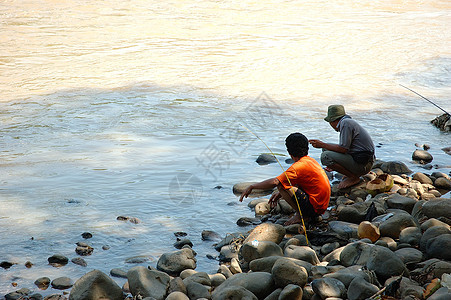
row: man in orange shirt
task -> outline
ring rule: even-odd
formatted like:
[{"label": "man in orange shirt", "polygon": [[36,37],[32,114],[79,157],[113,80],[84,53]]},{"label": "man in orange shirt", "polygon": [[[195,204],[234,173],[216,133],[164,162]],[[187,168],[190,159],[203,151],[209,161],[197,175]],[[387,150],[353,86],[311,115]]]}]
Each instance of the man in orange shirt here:
[{"label": "man in orange shirt", "polygon": [[308,156],[308,140],[302,133],[292,133],[285,140],[288,153],[295,162],[290,167],[287,171],[276,177],[265,180],[251,185],[244,190],[239,200],[241,202],[251,193],[253,189],[269,189],[277,187],[278,191],[274,193],[269,199],[270,207],[274,208],[281,197],[296,211],[295,215],[284,224],[288,225],[301,222],[299,207],[305,220],[312,219],[324,213],[328,206],[331,193],[330,184],[327,176],[325,172],[316,160]]}]

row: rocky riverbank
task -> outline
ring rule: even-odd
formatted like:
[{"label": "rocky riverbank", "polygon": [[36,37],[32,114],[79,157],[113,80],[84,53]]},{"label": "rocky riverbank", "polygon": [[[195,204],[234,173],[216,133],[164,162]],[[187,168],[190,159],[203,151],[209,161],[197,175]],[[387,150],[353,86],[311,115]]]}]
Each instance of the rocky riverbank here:
[{"label": "rocky riverbank", "polygon": [[[252,230],[245,230],[222,237],[211,231],[202,231],[202,240],[213,242],[217,251],[218,269],[214,275],[196,271],[196,256],[207,254],[196,252],[191,241],[179,232],[175,251],[162,254],[155,268],[141,264],[128,270],[114,269],[108,275],[98,270],[92,270],[74,282],[71,278],[63,277],[52,279],[44,277],[35,279],[36,290],[21,289],[5,295],[5,299],[168,299],[313,299],[429,299],[433,300],[451,299],[451,199],[441,197],[451,190],[450,175],[438,172],[413,174],[404,164],[397,162],[377,162],[371,173],[367,174],[359,185],[346,190],[337,190],[335,178],[330,174],[333,192],[328,210],[316,221],[306,226],[306,233],[300,224],[286,226],[282,225],[293,212],[290,206],[282,200],[274,210],[270,209],[266,198],[258,198],[268,194],[272,191],[254,191],[256,198],[247,204],[255,216],[243,216],[236,221],[239,226],[257,226]],[[92,248],[88,243],[78,243],[76,253],[81,256],[71,262],[83,265],[83,256],[90,255]],[[59,254],[48,258],[49,264],[62,265],[69,263],[67,258]],[[49,287],[63,292],[44,297],[38,292]],[[426,164],[429,160],[426,153],[417,152],[414,157]],[[243,183],[234,185],[234,193],[238,194],[250,183]],[[121,288],[112,277],[127,278],[126,282]],[[8,268],[13,263],[1,262],[3,268]],[[85,238],[89,238],[89,233],[85,233]]]}]

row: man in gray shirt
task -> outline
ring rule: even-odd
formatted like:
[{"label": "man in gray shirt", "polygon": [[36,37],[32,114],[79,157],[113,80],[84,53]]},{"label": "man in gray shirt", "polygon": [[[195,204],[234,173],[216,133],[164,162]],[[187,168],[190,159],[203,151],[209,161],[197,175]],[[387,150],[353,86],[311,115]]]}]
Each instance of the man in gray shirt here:
[{"label": "man in gray shirt", "polygon": [[322,164],[326,166],[329,171],[337,171],[345,176],[343,180],[337,188],[343,189],[354,185],[360,182],[360,176],[366,174],[371,170],[374,160],[374,145],[372,140],[367,131],[362,127],[358,123],[345,113],[343,105],[332,105],[328,107],[328,114],[325,119],[336,131],[340,132],[339,144],[326,143],[315,139],[309,140],[310,144],[316,148],[322,148],[321,160]]}]

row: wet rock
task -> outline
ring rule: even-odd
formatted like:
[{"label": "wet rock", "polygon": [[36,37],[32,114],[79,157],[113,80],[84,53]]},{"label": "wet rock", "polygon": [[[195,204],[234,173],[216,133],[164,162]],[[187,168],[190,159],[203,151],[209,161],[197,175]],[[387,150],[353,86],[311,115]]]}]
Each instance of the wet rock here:
[{"label": "wet rock", "polygon": [[57,267],[66,265],[67,264],[69,260],[67,257],[60,254],[56,254],[48,258],[48,262],[53,266]]},{"label": "wet rock", "polygon": [[381,170],[385,173],[397,175],[406,174],[411,174],[412,172],[404,163],[397,161],[391,161],[389,162],[385,162],[380,166]]},{"label": "wet rock", "polygon": [[258,225],[249,235],[244,241],[244,243],[251,242],[255,240],[260,241],[270,241],[279,244],[284,237],[286,233],[285,228],[281,225],[269,223],[263,223],[265,224]]},{"label": "wet rock", "polygon": [[433,239],[441,235],[446,234],[451,234],[451,230],[446,226],[433,226],[425,231],[422,236],[420,242],[420,249],[424,251],[426,250],[428,242]]},{"label": "wet rock", "polygon": [[[241,182],[243,183],[238,183],[233,186],[233,193],[236,195],[241,195],[244,190],[249,186],[252,184],[258,183],[256,182]],[[250,197],[262,196],[271,194],[273,190],[273,189],[264,190],[262,189],[253,189],[250,195]]]},{"label": "wet rock", "polygon": [[429,240],[427,243],[426,249],[426,253],[429,258],[436,258],[445,260],[450,261],[451,259],[451,234],[444,234]]},{"label": "wet rock", "polygon": [[226,278],[227,279],[231,277],[232,275],[233,277],[233,275],[229,269],[229,268],[224,265],[220,265],[218,269],[217,273],[224,275]]},{"label": "wet rock", "polygon": [[434,172],[430,175],[433,177],[437,179],[437,178],[441,178],[443,177],[449,179],[451,179],[451,177],[445,173],[441,172]]},{"label": "wet rock", "polygon": [[414,248],[401,248],[403,249],[396,250],[394,253],[402,260],[404,264],[412,264],[420,262],[423,260],[423,253],[420,251]]},{"label": "wet rock", "polygon": [[180,292],[186,295],[187,292],[185,284],[181,277],[176,277],[172,279],[171,279],[169,283],[168,290],[168,294],[175,292]]},{"label": "wet rock", "polygon": [[429,218],[437,218],[442,217],[451,218],[451,199],[439,199],[435,200],[430,200],[426,202],[422,205],[422,213]]},{"label": "wet rock", "polygon": [[399,239],[400,243],[405,243],[409,244],[413,246],[419,245],[422,235],[421,229],[417,227],[407,227],[401,231],[399,235]]},{"label": "wet rock", "polygon": [[241,286],[237,285],[238,286],[231,286],[226,288],[222,288],[220,292],[214,292],[212,296],[212,300],[228,300],[233,299],[252,300],[256,300],[258,299],[252,292]]},{"label": "wet rock", "polygon": [[341,246],[340,245],[338,242],[333,242],[331,243],[327,243],[322,246],[320,250],[320,252],[322,255],[326,255],[330,253]]},{"label": "wet rock", "polygon": [[71,262],[78,265],[85,267],[87,266],[87,262],[82,258],[77,257],[72,259],[71,258]]},{"label": "wet rock", "polygon": [[186,245],[190,246],[188,247],[193,247],[193,243],[188,239],[184,239],[180,240],[174,243],[174,247],[178,249],[181,249]]},{"label": "wet rock", "polygon": [[138,264],[145,263],[151,261],[151,258],[149,256],[145,255],[140,255],[142,256],[136,256],[130,257],[125,260],[125,263],[132,264]]},{"label": "wet rock", "polygon": [[347,291],[347,295],[349,300],[364,300],[372,296],[379,291],[379,288],[375,285],[370,283],[364,279],[360,277],[355,277],[357,278],[353,279],[349,286]]},{"label": "wet rock", "polygon": [[378,240],[380,236],[380,232],[378,227],[367,221],[364,221],[359,224],[358,229],[358,237],[361,239],[367,238],[370,239],[373,243]]},{"label": "wet rock", "polygon": [[189,297],[185,294],[181,292],[177,291],[170,293],[166,298],[165,300],[189,300]]},{"label": "wet rock", "polygon": [[222,239],[220,235],[220,234],[217,233],[213,231],[207,230],[203,230],[201,234],[202,240],[205,241],[220,241]]},{"label": "wet rock", "polygon": [[234,246],[230,245],[226,245],[221,248],[218,258],[220,262],[229,262],[233,259],[235,258],[238,259],[238,251]]},{"label": "wet rock", "polygon": [[34,283],[38,288],[42,290],[46,290],[49,286],[51,281],[50,278],[46,277],[39,277]]},{"label": "wet rock", "polygon": [[340,254],[340,260],[344,266],[361,265],[366,266],[369,270],[373,270],[377,275],[380,278],[386,279],[390,277],[402,274],[405,270],[405,266],[401,259],[394,254],[394,252],[385,247],[359,242],[355,242],[347,245]]},{"label": "wet rock", "polygon": [[250,262],[255,259],[271,256],[283,256],[283,252],[279,245],[271,241],[254,241],[243,244],[240,250],[241,255],[246,262]]},{"label": "wet rock", "polygon": [[215,249],[218,251],[221,251],[221,249],[223,246],[232,244],[236,242],[237,241],[243,241],[248,235],[247,233],[237,232],[235,233],[227,234],[225,238],[221,240],[218,244],[215,245]]},{"label": "wet rock", "polygon": [[177,237],[183,237],[187,236],[187,233],[185,232],[180,231],[178,232],[174,232],[174,235]]},{"label": "wet rock", "polygon": [[234,258],[231,260],[230,267],[231,268],[229,268],[232,273],[233,274],[242,273],[242,271],[238,261],[236,258]]},{"label": "wet rock", "polygon": [[433,158],[433,156],[428,152],[424,150],[415,150],[412,155],[412,160],[416,161],[422,164],[424,164],[432,162]]},{"label": "wet rock", "polygon": [[258,203],[255,207],[255,215],[258,216],[263,216],[270,213],[271,209],[269,203],[261,202],[262,203]]},{"label": "wet rock", "polygon": [[434,218],[431,218],[421,224],[421,229],[423,232],[430,228],[430,227],[437,226],[443,226],[448,228],[449,230],[450,226],[449,225],[445,223]]},{"label": "wet rock", "polygon": [[196,272],[196,273],[191,275],[191,276],[186,277],[183,281],[186,287],[190,282],[195,282],[203,285],[210,286],[211,286],[211,281],[209,275],[205,272]]},{"label": "wet rock", "polygon": [[346,288],[342,282],[336,279],[332,278],[319,278],[321,279],[317,279],[313,280],[311,284],[314,292],[318,295],[324,300],[324,299],[332,297],[339,298],[344,298],[346,295]]},{"label": "wet rock", "polygon": [[375,282],[373,273],[363,268],[359,265],[354,265],[356,266],[351,266],[346,268],[342,268],[337,271],[332,273],[328,273],[323,276],[325,278],[334,278],[340,281],[347,287],[349,286],[353,279],[359,277],[369,282]]},{"label": "wet rock", "polygon": [[219,273],[215,273],[217,274],[209,275],[211,282],[211,286],[216,287],[223,283],[226,279],[225,275]]},{"label": "wet rock", "polygon": [[447,191],[451,190],[451,180],[444,177],[439,177],[441,178],[437,178],[434,182],[434,186],[438,188],[439,189],[447,190]]},{"label": "wet rock", "polygon": [[75,251],[78,255],[83,256],[88,256],[92,254],[94,250],[94,248],[87,244],[82,242],[78,242]]},{"label": "wet rock", "polygon": [[279,296],[278,300],[302,300],[303,295],[303,291],[301,287],[293,284],[289,284],[283,289]]},{"label": "wet rock", "polygon": [[237,220],[236,224],[239,226],[243,226],[258,225],[262,223],[260,219],[259,218],[241,217],[241,218]]},{"label": "wet rock", "polygon": [[217,299],[222,292],[226,289],[235,287],[240,286],[250,291],[259,299],[263,299],[271,293],[274,289],[274,282],[270,273],[262,272],[251,272],[249,273],[242,273],[236,274],[229,278],[222,284],[216,288],[212,295],[212,299]]},{"label": "wet rock", "polygon": [[210,296],[209,288],[199,283],[195,282],[189,282],[186,286],[187,292],[187,296],[191,299],[199,299],[203,298],[207,299],[211,299],[211,294]]},{"label": "wet rock", "polygon": [[119,268],[114,268],[110,270],[110,275],[113,277],[123,278],[127,278],[127,271],[124,270]]},{"label": "wet rock", "polygon": [[70,278],[66,277],[60,277],[55,279],[51,282],[51,286],[55,289],[64,290],[72,287],[74,283],[73,282]]},{"label": "wet rock", "polygon": [[173,276],[179,275],[183,270],[188,269],[196,269],[196,261],[195,256],[193,250],[188,248],[185,248],[180,250],[168,253],[164,253],[159,259],[157,263],[157,269],[161,271],[165,272]]},{"label": "wet rock", "polygon": [[279,300],[280,295],[282,291],[282,288],[277,288],[279,289],[274,290],[271,294],[267,296],[264,300]]},{"label": "wet rock", "polygon": [[337,233],[341,236],[347,239],[352,238],[358,238],[358,225],[353,223],[338,221],[329,221],[329,226],[332,231]]},{"label": "wet rock", "polygon": [[265,154],[260,154],[256,161],[259,165],[265,165],[278,162],[275,156],[271,154],[269,154],[263,153]]},{"label": "wet rock", "polygon": [[122,300],[123,298],[123,294],[121,288],[108,276],[104,273],[98,270],[94,270],[86,274],[76,281],[70,293],[70,300],[95,300],[99,299]]},{"label": "wet rock", "polygon": [[170,278],[166,273],[161,272],[153,270],[149,270],[148,268],[141,266],[136,266],[129,270],[127,274],[130,290],[133,296],[141,295],[143,297],[152,297],[158,300],[165,299],[167,289],[169,284]]},{"label": "wet rock", "polygon": [[28,296],[31,292],[30,290],[26,288],[23,288],[14,292],[9,293],[5,295],[5,299],[8,300],[19,300],[24,299],[24,297]]},{"label": "wet rock", "polygon": [[306,285],[308,278],[308,274],[305,268],[287,259],[278,259],[274,264],[271,271],[272,276],[274,280],[276,286],[283,288],[289,284],[294,284],[303,287]]},{"label": "wet rock", "polygon": [[307,246],[297,246],[291,245],[287,247],[286,248],[284,252],[284,253],[286,257],[295,258],[295,259],[302,260],[308,262],[313,265],[316,265],[320,263],[315,251],[311,248]]},{"label": "wet rock", "polygon": [[406,213],[396,213],[390,218],[380,224],[379,229],[382,236],[392,237],[390,238],[398,239],[401,231],[408,227],[415,227],[416,225],[414,218],[410,214]]},{"label": "wet rock", "polygon": [[412,174],[412,179],[415,180],[416,180],[423,184],[433,184],[433,182],[429,176],[423,173],[419,172],[418,172],[413,175]]},{"label": "wet rock", "polygon": [[418,200],[408,197],[402,196],[398,194],[391,194],[387,199],[386,203],[389,208],[398,209],[404,210],[410,214],[412,212],[413,208],[418,201]]},{"label": "wet rock", "polygon": [[93,236],[92,234],[88,232],[85,232],[80,235],[85,239],[89,239],[93,237]]},{"label": "wet rock", "polygon": [[267,203],[269,199],[264,198],[261,198],[252,200],[248,203],[248,207],[252,209],[254,209],[257,204],[262,203]]}]

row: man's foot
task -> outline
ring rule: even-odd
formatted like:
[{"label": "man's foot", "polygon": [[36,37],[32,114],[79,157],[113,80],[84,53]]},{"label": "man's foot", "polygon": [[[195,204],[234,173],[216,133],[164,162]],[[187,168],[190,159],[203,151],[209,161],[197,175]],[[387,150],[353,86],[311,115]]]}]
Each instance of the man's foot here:
[{"label": "man's foot", "polygon": [[339,183],[338,188],[340,189],[344,189],[350,187],[359,183],[360,182],[360,178],[358,177],[344,177],[344,179]]},{"label": "man's foot", "polygon": [[283,224],[285,225],[283,226],[286,226],[294,224],[301,223],[301,219],[299,214],[297,213]]}]

